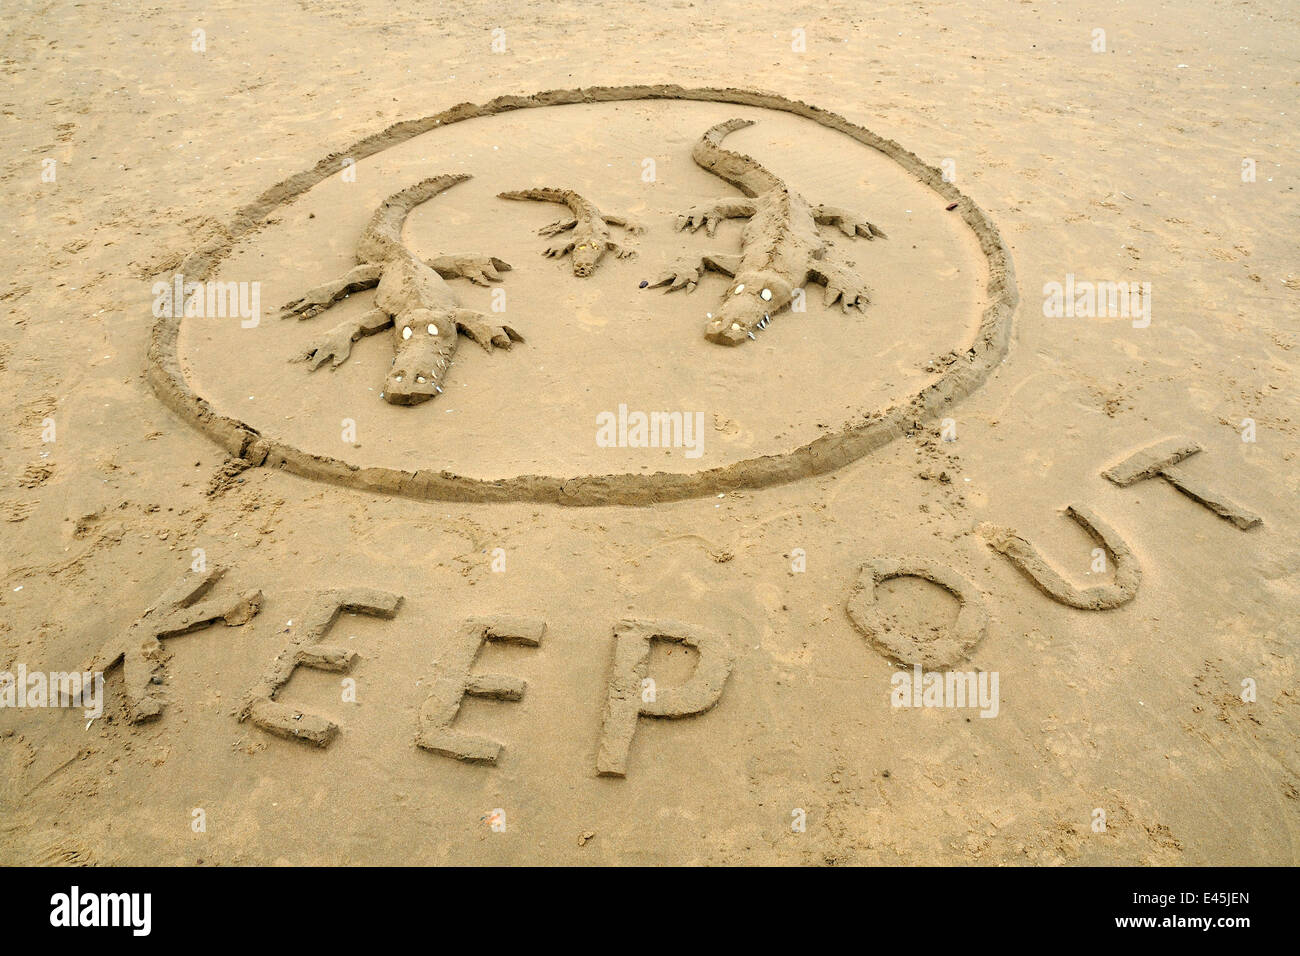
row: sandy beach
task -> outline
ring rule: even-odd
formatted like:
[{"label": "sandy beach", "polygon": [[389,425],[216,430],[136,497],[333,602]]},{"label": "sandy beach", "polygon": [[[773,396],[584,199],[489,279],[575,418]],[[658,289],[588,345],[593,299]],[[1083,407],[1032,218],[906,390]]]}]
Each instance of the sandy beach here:
[{"label": "sandy beach", "polygon": [[[1295,865],[1300,862],[1300,604],[1296,75],[1298,12],[1252,1],[752,4],[241,2],[155,6],[10,2],[2,18],[0,385],[9,414],[0,445],[0,863],[26,865]],[[72,675],[87,676],[78,701],[54,700]]]}]

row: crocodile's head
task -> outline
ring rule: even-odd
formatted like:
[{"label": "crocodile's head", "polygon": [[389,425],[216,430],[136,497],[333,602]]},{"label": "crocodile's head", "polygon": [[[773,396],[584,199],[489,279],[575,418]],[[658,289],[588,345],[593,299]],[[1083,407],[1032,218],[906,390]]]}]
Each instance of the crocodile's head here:
[{"label": "crocodile's head", "polygon": [[572,254],[572,269],[575,277],[583,278],[591,276],[605,251],[605,246],[588,239],[575,244]]},{"label": "crocodile's head", "polygon": [[773,271],[749,271],[738,274],[729,286],[719,310],[715,311],[706,326],[705,335],[708,340],[718,344],[736,346],[756,337],[776,314],[790,304],[794,291],[790,282]]},{"label": "crocodile's head", "polygon": [[456,344],[456,325],[449,315],[422,309],[409,309],[394,318],[394,361],[385,379],[382,398],[390,404],[415,405],[429,400],[442,390],[441,385]]}]

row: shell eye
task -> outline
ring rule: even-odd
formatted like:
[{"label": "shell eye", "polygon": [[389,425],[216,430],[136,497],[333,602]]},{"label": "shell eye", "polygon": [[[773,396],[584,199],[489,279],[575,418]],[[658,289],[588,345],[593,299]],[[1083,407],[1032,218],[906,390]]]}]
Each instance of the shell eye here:
[{"label": "shell eye", "polygon": [[740,294],[744,291],[745,287],[743,283],[737,286],[732,294]]},{"label": "shell eye", "polygon": [[429,324],[427,328],[429,335],[434,336],[438,335],[438,330],[437,326],[433,324]]},{"label": "shell eye", "polygon": [[766,301],[770,301],[772,297],[772,292],[768,289],[763,289],[760,293],[760,298]]},{"label": "shell eye", "polygon": [[412,335],[412,329],[408,326],[402,329],[402,338],[405,340],[410,339]]}]

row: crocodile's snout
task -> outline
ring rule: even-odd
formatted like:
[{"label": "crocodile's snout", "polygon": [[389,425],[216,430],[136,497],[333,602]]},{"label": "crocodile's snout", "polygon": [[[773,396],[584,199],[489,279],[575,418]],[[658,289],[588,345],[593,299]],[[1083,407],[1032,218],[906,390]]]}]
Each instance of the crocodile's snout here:
[{"label": "crocodile's snout", "polygon": [[398,405],[418,405],[431,399],[442,390],[433,375],[428,372],[414,371],[405,367],[399,368],[395,366],[386,377],[383,397],[388,403]]},{"label": "crocodile's snout", "polygon": [[706,339],[716,344],[731,346],[740,345],[754,337],[752,332],[746,329],[738,323],[725,324],[717,320],[710,322],[705,334]]},{"label": "crocodile's snout", "polygon": [[717,344],[735,346],[757,338],[758,334],[767,328],[774,315],[791,302],[791,289],[778,276],[768,273],[748,273],[739,277],[728,291],[719,312],[709,317],[705,331],[706,339]]},{"label": "crocodile's snout", "polygon": [[573,251],[572,267],[574,276],[582,278],[589,277],[593,274],[600,259],[600,253],[594,245],[580,243]]}]

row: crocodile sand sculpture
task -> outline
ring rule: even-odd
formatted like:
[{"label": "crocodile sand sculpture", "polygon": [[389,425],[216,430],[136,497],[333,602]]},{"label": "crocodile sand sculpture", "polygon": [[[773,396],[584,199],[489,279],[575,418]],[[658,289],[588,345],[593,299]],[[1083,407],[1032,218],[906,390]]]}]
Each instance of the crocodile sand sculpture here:
[{"label": "crocodile sand sculpture", "polygon": [[356,254],[358,265],[342,277],[311,290],[283,307],[282,317],[313,318],[352,293],[377,286],[373,309],[356,319],[346,320],[316,339],[295,358],[317,369],[329,361],[336,368],[348,358],[353,342],[392,326],[394,357],[381,397],[390,404],[413,405],[427,401],[440,392],[457,347],[459,334],[465,334],[490,352],[494,346],[505,349],[524,339],[509,326],[493,324],[484,314],[462,308],[446,279],[463,278],[484,286],[511,267],[496,257],[469,254],[442,256],[425,262],[417,258],[401,241],[402,227],[411,210],[441,192],[471,177],[461,174],[431,177],[386,198],[362,234]]},{"label": "crocodile sand sculpture", "polygon": [[818,233],[817,224],[836,225],[847,237],[887,238],[881,230],[857,214],[834,206],[809,206],[802,197],[751,157],[722,148],[721,141],[729,133],[753,125],[753,120],[733,119],[712,126],[694,146],[692,156],[698,165],[738,188],[744,195],[694,206],[677,218],[677,228],[696,231],[703,226],[711,237],[722,220],[747,217],[739,254],[714,254],[679,261],[648,287],[669,286],[665,291],[694,290],[706,268],[734,278],[719,309],[707,315],[706,339],[723,345],[737,345],[756,337],[755,332],[766,329],[773,316],[791,304],[795,291],[810,280],[825,285],[825,303],[829,306],[840,300],[844,313],[855,307],[865,310],[870,291],[845,259]]},{"label": "crocodile sand sculpture", "polygon": [[602,214],[597,206],[571,189],[557,188],[535,188],[498,193],[502,199],[543,201],[566,205],[574,218],[555,222],[538,230],[539,235],[556,236],[567,231],[568,235],[547,247],[543,254],[554,259],[572,252],[573,275],[581,278],[591,276],[606,252],[613,252],[619,259],[635,255],[635,251],[611,240],[609,226],[619,226],[631,234],[643,232],[643,228],[625,217]]}]

